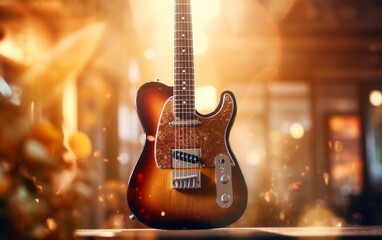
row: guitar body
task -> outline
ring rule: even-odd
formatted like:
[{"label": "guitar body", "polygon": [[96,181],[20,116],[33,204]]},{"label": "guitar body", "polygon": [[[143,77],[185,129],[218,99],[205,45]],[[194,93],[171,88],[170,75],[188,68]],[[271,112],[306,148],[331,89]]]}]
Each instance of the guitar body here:
[{"label": "guitar body", "polygon": [[[129,180],[127,198],[130,209],[137,219],[146,225],[154,228],[167,229],[198,229],[222,227],[234,223],[243,213],[247,204],[247,188],[242,173],[229,145],[228,138],[236,113],[236,104],[233,94],[225,91],[221,96],[220,102],[216,110],[210,114],[203,115],[196,112],[191,125],[173,123],[176,118],[173,113],[173,88],[157,82],[145,83],[139,90],[136,98],[137,112],[146,136],[144,147]],[[194,163],[182,158],[176,159],[175,153],[182,152],[182,148],[175,145],[177,140],[187,147],[183,153],[197,158]],[[184,178],[190,178],[186,185]],[[190,149],[198,149],[190,153]],[[229,174],[228,178],[225,173]]]}]

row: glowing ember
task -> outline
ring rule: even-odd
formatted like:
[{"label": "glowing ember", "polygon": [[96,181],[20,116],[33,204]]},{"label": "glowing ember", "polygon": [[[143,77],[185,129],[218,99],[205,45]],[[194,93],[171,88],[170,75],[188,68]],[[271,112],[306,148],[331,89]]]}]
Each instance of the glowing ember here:
[{"label": "glowing ember", "polygon": [[299,189],[302,183],[301,181],[297,181],[293,183],[288,186],[288,190],[294,190]]},{"label": "glowing ember", "polygon": [[57,225],[56,221],[52,218],[48,218],[46,221],[46,224],[49,230],[51,231],[55,231],[57,229]]},{"label": "glowing ember", "polygon": [[270,194],[268,191],[264,193],[264,200],[269,203],[271,200]]},{"label": "glowing ember", "polygon": [[279,213],[279,219],[283,221],[284,219],[285,221],[285,217],[286,217],[284,212],[283,211]]},{"label": "glowing ember", "polygon": [[99,150],[95,150],[97,151],[94,151],[93,156],[96,157],[100,157],[101,156],[101,152]]},{"label": "glowing ember", "polygon": [[329,173],[328,172],[324,172],[323,174],[323,178],[326,186],[327,185],[329,184]]}]

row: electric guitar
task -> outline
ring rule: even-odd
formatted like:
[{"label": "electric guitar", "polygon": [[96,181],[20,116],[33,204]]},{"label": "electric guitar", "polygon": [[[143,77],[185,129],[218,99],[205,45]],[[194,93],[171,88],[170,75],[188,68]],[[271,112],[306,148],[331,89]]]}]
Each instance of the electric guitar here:
[{"label": "electric guitar", "polygon": [[146,136],[145,143],[141,154],[129,179],[127,194],[128,205],[134,217],[144,224],[150,227],[164,229],[200,229],[221,227],[229,225],[241,217],[247,205],[247,187],[238,163],[230,147],[228,138],[236,113],[236,103],[234,95],[227,90],[221,94],[220,101],[215,111],[204,116],[195,110],[195,96],[191,9],[189,0],[175,0],[175,31],[174,86],[170,87],[158,82],[149,82],[140,87],[137,93],[136,101],[137,113]]}]

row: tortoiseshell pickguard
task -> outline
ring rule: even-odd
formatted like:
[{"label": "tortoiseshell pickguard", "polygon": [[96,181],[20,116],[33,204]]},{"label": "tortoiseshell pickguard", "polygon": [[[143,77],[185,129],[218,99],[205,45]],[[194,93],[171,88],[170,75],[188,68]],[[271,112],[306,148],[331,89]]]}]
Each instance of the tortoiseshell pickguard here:
[{"label": "tortoiseshell pickguard", "polygon": [[227,132],[234,113],[235,103],[230,94],[226,93],[222,96],[218,109],[212,115],[207,115],[195,114],[193,119],[197,120],[201,123],[196,126],[174,126],[170,124],[175,118],[173,111],[173,97],[169,98],[163,108],[157,130],[155,148],[155,155],[157,166],[160,168],[172,168],[171,149],[186,149],[199,148],[201,152],[201,167],[214,167],[214,160],[216,156],[221,153],[231,156],[228,149],[227,136]]}]

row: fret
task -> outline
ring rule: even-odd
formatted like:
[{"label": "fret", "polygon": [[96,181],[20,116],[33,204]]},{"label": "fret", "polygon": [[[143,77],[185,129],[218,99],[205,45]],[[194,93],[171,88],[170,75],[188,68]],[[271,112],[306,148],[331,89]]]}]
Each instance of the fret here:
[{"label": "fret", "polygon": [[[189,29],[189,27],[185,28],[181,29],[183,28],[177,28],[175,29],[175,33],[183,33],[183,32],[192,34],[192,29]],[[175,27],[179,26],[181,24],[175,24]],[[188,26],[190,24],[185,25],[187,24],[184,25]]]},{"label": "fret", "polygon": [[189,108],[193,107],[195,102],[189,101],[182,101],[180,100],[174,103],[175,106],[182,106],[188,108],[186,107],[191,107]]},{"label": "fret", "polygon": [[193,61],[191,60],[185,60],[187,59],[183,60],[179,59],[178,58],[177,63],[193,63]]},{"label": "fret", "polygon": [[191,102],[195,102],[195,101],[192,94],[175,94],[174,97],[174,102],[176,101],[180,101],[184,102],[183,101],[189,102],[193,103]]},{"label": "fret", "polygon": [[175,14],[175,23],[190,23],[192,22],[192,18],[191,14],[190,14],[186,12],[182,12],[184,13],[179,13]]},{"label": "fret", "polygon": [[187,107],[189,108],[185,108],[183,109],[182,107],[182,111],[175,111],[175,113],[185,114],[190,113],[194,113],[195,111],[196,110],[192,107]]},{"label": "fret", "polygon": [[196,111],[191,107],[187,108],[181,110],[183,111],[174,111],[175,113],[184,114],[193,113]]},{"label": "fret", "polygon": [[190,33],[192,32],[183,31],[179,31],[174,34],[174,38],[175,42],[179,41],[180,40],[187,40],[188,42],[192,41],[192,36],[194,36]]},{"label": "fret", "polygon": [[[193,93],[194,93],[193,89],[188,90],[186,89],[182,90],[184,89],[177,89],[179,90],[174,90],[174,92],[175,94],[173,95],[178,97],[181,96],[192,98],[193,97]],[[180,93],[182,94],[179,94]]]},{"label": "fret", "polygon": [[191,104],[195,103],[194,99],[189,98],[191,97],[187,98],[181,95],[178,96],[177,95],[174,101],[175,104],[184,104],[186,103]]},{"label": "fret", "polygon": [[193,92],[184,93],[182,94],[178,94],[181,92],[179,91],[175,94],[174,95],[177,99],[188,100],[194,101],[193,96]]},{"label": "fret", "polygon": [[193,83],[193,81],[194,83],[193,78],[183,78],[185,79],[179,78],[177,78],[173,81],[175,81],[175,85],[177,86],[180,85],[184,84],[182,85],[189,83],[189,85],[193,85],[191,86],[195,85]]},{"label": "fret", "polygon": [[194,90],[194,88],[193,84],[181,83],[181,84],[176,85],[178,86],[174,86],[174,92],[184,90]]},{"label": "fret", "polygon": [[183,78],[187,77],[187,74],[193,74],[193,67],[188,67],[182,66],[184,67],[178,67],[174,70],[174,74],[182,77]]},{"label": "fret", "polygon": [[187,103],[191,104],[195,103],[194,99],[192,99],[189,95],[188,98],[182,95],[176,95],[174,102],[177,103]]},{"label": "fret", "polygon": [[176,61],[176,63],[194,63],[194,61],[190,60],[178,60],[180,61]]},{"label": "fret", "polygon": [[177,48],[176,46],[174,53],[175,51],[175,55],[179,56],[180,55],[187,55],[191,56],[193,55],[192,52],[193,48],[188,47],[178,46]]},{"label": "fret", "polygon": [[193,48],[192,46],[188,46],[190,45],[190,41],[180,42],[179,40],[179,43],[183,43],[183,44],[175,46],[175,48],[174,49],[179,51],[174,51],[177,52],[184,53],[183,49],[184,50],[192,50]]},{"label": "fret", "polygon": [[175,101],[187,101],[193,103],[195,102],[192,96],[190,95],[186,95],[178,94],[173,96],[175,96]]},{"label": "fret", "polygon": [[174,96],[178,97],[187,98],[193,99],[193,95],[194,91],[192,90],[180,90],[180,89],[176,91],[174,89]]},{"label": "fret", "polygon": [[[174,101],[174,106],[177,107],[178,107],[178,106],[183,108],[185,109],[194,107],[195,103],[196,102],[183,100],[179,100],[175,102]],[[175,109],[180,110],[182,109],[178,109],[177,108]]]},{"label": "fret", "polygon": [[180,110],[175,109],[174,112],[175,113],[177,117],[181,117],[181,115],[186,114],[191,114],[195,113],[195,109],[192,107],[188,107],[190,108],[183,108]]},{"label": "fret", "polygon": [[184,109],[183,108],[185,109],[190,108],[194,108],[195,104],[195,102],[185,101],[179,101],[181,100],[177,101],[178,102],[174,103],[175,110],[176,109],[180,111]]},{"label": "fret", "polygon": [[[181,63],[188,63],[187,67],[188,66],[193,66],[193,59],[192,55],[186,56],[188,55],[183,56],[180,55],[176,56],[175,57],[175,63],[179,65]],[[181,65],[180,67],[182,67]]]},{"label": "fret", "polygon": [[188,117],[193,117],[193,115],[195,112],[195,110],[193,109],[188,109],[190,110],[186,110],[182,112],[183,111],[174,111],[174,113],[175,113],[177,117],[181,118],[185,117],[190,118]]},{"label": "fret", "polygon": [[175,100],[187,100],[194,101],[194,99],[192,95],[193,94],[175,94],[174,97],[175,95]]}]

